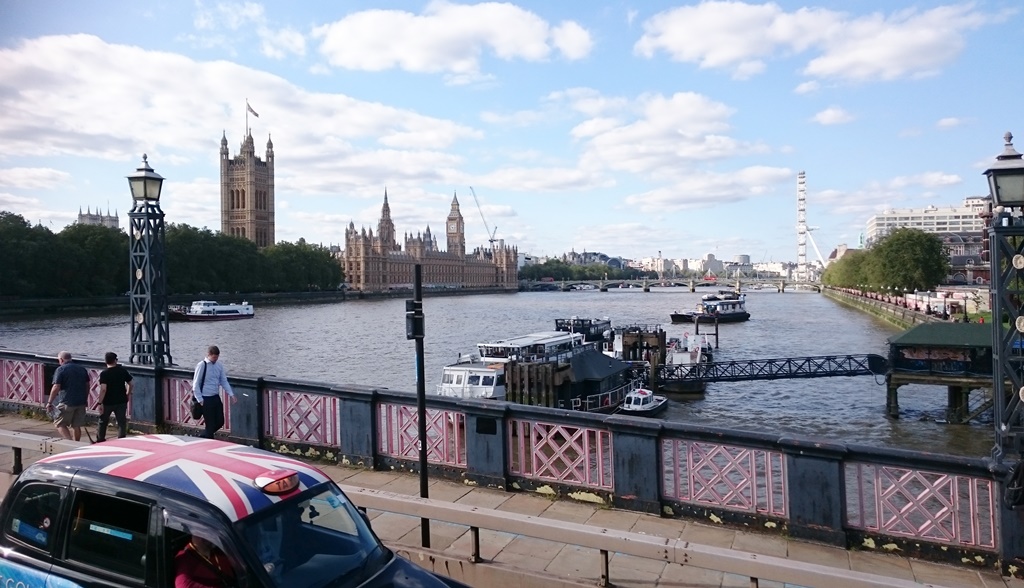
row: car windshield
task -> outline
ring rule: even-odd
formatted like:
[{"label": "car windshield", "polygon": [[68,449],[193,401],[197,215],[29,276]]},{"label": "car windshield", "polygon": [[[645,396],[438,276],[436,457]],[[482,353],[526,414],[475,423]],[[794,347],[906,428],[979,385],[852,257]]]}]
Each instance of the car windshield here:
[{"label": "car windshield", "polygon": [[296,496],[282,501],[272,507],[239,521],[237,525],[251,556],[260,561],[275,586],[294,588],[313,588],[356,585],[373,573],[383,558],[379,543],[358,511],[334,483],[326,483],[314,487]]}]

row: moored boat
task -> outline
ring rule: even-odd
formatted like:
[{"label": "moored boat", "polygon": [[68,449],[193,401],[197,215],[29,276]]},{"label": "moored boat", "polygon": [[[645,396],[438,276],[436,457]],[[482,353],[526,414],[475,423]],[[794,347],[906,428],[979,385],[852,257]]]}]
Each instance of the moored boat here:
[{"label": "moored boat", "polygon": [[643,388],[639,388],[627,394],[619,410],[620,414],[640,416],[655,416],[667,408],[668,404],[668,399],[664,396],[656,395],[650,390]]},{"label": "moored boat", "polygon": [[190,307],[176,306],[168,307],[168,319],[176,321],[217,321],[254,318],[254,306],[244,301],[240,304],[235,303],[223,304],[213,301],[200,300],[192,302]]},{"label": "moored boat", "polygon": [[735,298],[723,299],[713,294],[704,298],[699,302],[694,310],[690,310],[672,313],[670,315],[672,323],[724,323],[741,322],[749,320],[750,316],[745,307],[745,295],[740,295]]},{"label": "moored boat", "polygon": [[518,403],[586,411],[607,412],[617,408],[628,392],[639,387],[641,383],[629,363],[609,358],[598,350],[595,343],[586,341],[584,333],[560,331],[544,331],[477,345],[477,354],[459,356],[458,361],[443,367],[441,383],[437,386],[436,393],[443,396],[466,398],[502,399]]}]

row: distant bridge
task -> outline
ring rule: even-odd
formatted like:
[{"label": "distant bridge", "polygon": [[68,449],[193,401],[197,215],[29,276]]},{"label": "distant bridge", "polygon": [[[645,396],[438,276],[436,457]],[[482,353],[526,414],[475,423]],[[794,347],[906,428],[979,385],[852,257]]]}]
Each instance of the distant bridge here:
[{"label": "distant bridge", "polygon": [[887,358],[874,354],[865,355],[843,355],[733,361],[717,363],[705,363],[693,365],[677,365],[669,364],[658,366],[655,373],[659,385],[697,381],[710,382],[724,382],[813,378],[845,376],[886,375],[888,368]]},{"label": "distant bridge", "polygon": [[528,290],[559,290],[564,291],[597,289],[602,292],[621,288],[640,288],[647,292],[654,288],[665,288],[678,287],[687,288],[694,293],[698,287],[716,287],[723,290],[739,291],[764,288],[778,292],[783,292],[788,288],[821,290],[820,282],[792,280],[776,277],[774,278],[745,278],[730,280],[712,280],[704,278],[681,278],[654,280],[650,279],[576,280],[565,280],[554,282],[532,281],[523,281],[521,289]]}]

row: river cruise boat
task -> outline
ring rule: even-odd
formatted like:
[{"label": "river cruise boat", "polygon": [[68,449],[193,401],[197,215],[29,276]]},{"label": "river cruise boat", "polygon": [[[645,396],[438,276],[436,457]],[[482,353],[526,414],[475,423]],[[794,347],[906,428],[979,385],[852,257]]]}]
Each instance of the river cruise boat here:
[{"label": "river cruise boat", "polygon": [[650,390],[644,388],[640,388],[627,394],[619,411],[620,414],[636,416],[654,416],[659,414],[667,408],[668,404],[668,399],[664,396],[656,395]]},{"label": "river cruise boat", "polygon": [[168,308],[169,313],[168,318],[175,321],[218,321],[254,318],[254,306],[244,301],[240,304],[235,303],[223,304],[213,301],[200,300],[192,302],[191,306],[187,307],[177,306],[172,306]]},{"label": "river cruise boat", "polygon": [[457,361],[443,368],[441,381],[435,393],[446,397],[496,399],[526,404],[585,411],[610,412],[619,406],[628,392],[639,387],[641,382],[628,363],[611,359],[600,352],[595,344],[587,342],[583,333],[560,331],[544,331],[477,345],[477,353],[460,356]]},{"label": "river cruise boat", "polygon": [[726,299],[716,296],[705,297],[699,302],[694,310],[690,310],[672,313],[670,315],[672,323],[724,323],[741,322],[749,320],[750,316],[745,307],[745,295],[740,295],[735,298]]}]

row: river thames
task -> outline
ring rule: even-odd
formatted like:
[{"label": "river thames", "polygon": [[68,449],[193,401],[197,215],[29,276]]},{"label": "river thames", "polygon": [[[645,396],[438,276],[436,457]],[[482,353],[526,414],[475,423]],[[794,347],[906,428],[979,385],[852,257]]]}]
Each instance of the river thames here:
[{"label": "river thames", "polygon": [[[405,339],[405,311],[403,298],[310,305],[260,306],[251,320],[210,323],[170,323],[170,343],[174,363],[191,367],[202,358],[208,345],[217,343],[229,374],[268,375],[342,385],[357,384],[415,392],[415,342]],[[981,457],[989,455],[992,445],[991,420],[967,425],[944,425],[945,387],[911,385],[900,388],[900,420],[886,419],[884,378],[863,376],[710,384],[704,400],[671,401],[665,420],[826,439],[834,441]],[[556,317],[609,317],[615,326],[635,323],[662,324],[670,337],[693,331],[693,325],[671,325],[670,312],[692,308],[704,292],[691,293],[684,288],[653,288],[648,294],[638,289],[524,293],[426,298],[425,374],[428,394],[434,390],[444,365],[456,360],[459,353],[473,352],[478,342],[552,329]],[[778,292],[752,291],[746,298],[751,321],[721,326],[716,361],[872,353],[887,356],[887,338],[901,332],[893,326],[812,292]],[[112,350],[126,361],[131,337],[127,305],[123,312],[49,317],[3,317],[0,321],[0,347],[52,356],[63,349],[95,359]]]}]

